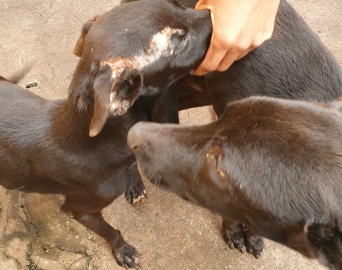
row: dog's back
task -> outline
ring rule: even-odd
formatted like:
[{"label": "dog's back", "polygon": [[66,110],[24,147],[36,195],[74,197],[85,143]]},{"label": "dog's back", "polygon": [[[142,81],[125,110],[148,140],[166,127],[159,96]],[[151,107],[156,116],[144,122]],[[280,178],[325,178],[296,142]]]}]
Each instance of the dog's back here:
[{"label": "dog's back", "polygon": [[0,160],[1,184],[8,189],[20,188],[25,181],[26,176],[30,175],[32,169],[29,160],[34,156],[38,154],[41,144],[47,141],[47,137],[50,126],[49,125],[50,121],[48,111],[53,109],[53,104],[29,91],[25,90],[18,86],[4,80],[0,82]]}]

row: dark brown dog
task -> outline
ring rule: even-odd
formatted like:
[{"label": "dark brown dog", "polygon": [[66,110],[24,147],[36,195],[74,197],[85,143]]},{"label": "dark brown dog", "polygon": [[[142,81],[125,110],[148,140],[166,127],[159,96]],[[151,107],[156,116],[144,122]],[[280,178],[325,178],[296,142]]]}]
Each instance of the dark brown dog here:
[{"label": "dark brown dog", "polygon": [[[212,104],[217,114],[221,115],[228,102],[255,95],[321,102],[328,102],[342,95],[342,71],[336,60],[304,21],[285,0],[281,0],[272,39],[268,41],[239,61],[235,62],[225,73],[214,72],[202,77],[188,75],[203,58],[208,47],[211,34],[211,21],[209,12],[192,10],[197,0],[141,0],[123,4],[92,22],[85,24],[84,37],[79,42],[81,49],[77,51],[82,57],[73,86],[86,85],[89,68],[93,62],[111,66],[115,78],[108,73],[108,77],[103,79],[110,82],[104,92],[106,103],[97,107],[111,106],[116,114],[122,114],[131,105],[138,95],[147,95],[165,91],[170,85],[178,91],[179,109]],[[231,245],[244,252],[246,245],[248,250],[258,257],[263,247],[262,239],[247,233],[242,224],[232,220],[223,220],[226,241]],[[136,69],[137,83],[130,89],[119,89],[115,86],[118,74],[125,69]],[[101,128],[102,119],[106,119],[106,114],[102,114],[97,123],[93,125],[92,134],[96,134]],[[178,108],[169,111],[174,113],[176,119]]]},{"label": "dark brown dog", "polygon": [[262,97],[252,97],[228,104],[224,112],[217,122],[202,126],[163,125],[152,123],[138,123],[128,132],[128,143],[136,156],[139,169],[147,178],[158,186],[175,193],[181,197],[221,215],[225,220],[239,222],[247,226],[245,234],[262,236],[287,246],[310,258],[317,258],[323,264],[332,269],[342,269],[342,183],[340,179],[342,172],[342,116],[340,112],[342,101],[338,100],[329,105],[319,105],[302,101],[293,101]]},{"label": "dark brown dog", "polygon": [[[77,94],[71,89],[68,99],[50,101],[37,96],[30,92],[19,87],[0,77],[0,184],[8,189],[13,189],[25,192],[60,194],[65,194],[65,201],[61,209],[89,229],[101,236],[108,242],[119,265],[132,268],[138,267],[138,253],[135,248],[125,242],[119,231],[114,229],[103,219],[101,211],[125,191],[127,199],[133,203],[145,198],[144,186],[136,166],[134,156],[127,146],[126,141],[127,132],[132,125],[138,121],[147,121],[152,119],[154,98],[139,98],[125,115],[117,117],[109,117],[101,132],[95,137],[89,137],[89,128],[94,117],[93,112],[94,108],[93,93],[87,87],[82,93]],[[96,90],[102,87],[102,78],[110,69],[103,68],[99,71],[95,65],[89,76]],[[132,83],[131,79],[122,77],[122,83],[128,86]]]}]

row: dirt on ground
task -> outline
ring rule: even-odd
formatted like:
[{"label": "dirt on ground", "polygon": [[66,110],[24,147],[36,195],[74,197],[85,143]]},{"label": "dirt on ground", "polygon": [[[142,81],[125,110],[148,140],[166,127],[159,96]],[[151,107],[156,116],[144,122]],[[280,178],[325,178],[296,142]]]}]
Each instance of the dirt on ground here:
[{"label": "dirt on ground", "polygon": [[[289,249],[270,241],[266,241],[266,248],[259,259],[229,249],[221,237],[221,218],[207,211],[184,201],[174,195],[158,189],[145,181],[149,199],[142,205],[133,208],[122,196],[104,210],[104,216],[111,225],[120,230],[126,241],[136,247],[142,255],[141,259],[143,268],[149,270],[186,270],[263,269],[267,270],[294,269],[325,269],[318,262],[309,260]],[[29,84],[38,85],[28,90],[48,99],[58,99],[67,97],[68,87],[78,60],[72,53],[83,23],[87,20],[110,9],[120,3],[116,0],[0,0],[0,52],[1,56],[0,75],[9,77],[17,71],[27,67],[31,68],[19,84],[24,87]],[[116,263],[106,242],[58,210],[63,200],[63,196],[51,195],[25,194],[15,191],[7,191],[0,186],[0,270],[34,269],[49,270],[122,269]],[[289,0],[315,31],[342,65],[342,2],[338,0]],[[181,112],[182,123],[200,124],[213,121],[213,116],[210,106]]]}]

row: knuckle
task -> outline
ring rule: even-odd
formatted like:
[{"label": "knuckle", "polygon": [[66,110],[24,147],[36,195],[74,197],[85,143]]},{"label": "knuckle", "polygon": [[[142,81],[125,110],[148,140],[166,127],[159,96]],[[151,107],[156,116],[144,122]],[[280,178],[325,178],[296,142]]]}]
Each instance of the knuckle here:
[{"label": "knuckle", "polygon": [[220,47],[224,49],[228,49],[232,47],[235,44],[236,40],[232,38],[226,37],[221,38],[219,39],[219,43]]},{"label": "knuckle", "polygon": [[249,50],[251,46],[251,42],[247,42],[246,41],[238,43],[237,43],[235,47],[235,50],[240,53],[245,52]]},{"label": "knuckle", "polygon": [[215,48],[216,47],[220,49],[228,49],[232,47],[235,43],[236,42],[236,38],[230,37],[232,36],[228,34],[230,33],[221,32],[223,33],[219,33],[216,35],[215,36],[213,40],[215,44]]},{"label": "knuckle", "polygon": [[209,63],[205,65],[202,67],[202,70],[207,73],[208,72],[210,72],[216,70],[217,66],[216,68],[216,65]]}]

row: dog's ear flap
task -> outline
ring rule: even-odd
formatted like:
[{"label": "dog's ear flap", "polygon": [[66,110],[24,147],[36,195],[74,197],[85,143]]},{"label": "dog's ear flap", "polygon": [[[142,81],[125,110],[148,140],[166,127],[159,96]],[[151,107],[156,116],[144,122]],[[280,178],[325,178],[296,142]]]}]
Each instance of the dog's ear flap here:
[{"label": "dog's ear flap", "polygon": [[118,77],[114,79],[112,78],[113,74],[110,66],[105,63],[98,71],[95,77],[93,86],[94,90],[94,106],[93,115],[90,123],[89,134],[90,137],[95,137],[100,133],[106,121],[110,112],[114,115],[123,115],[133,103],[137,97],[138,97],[142,82],[140,72],[135,69],[127,69]]},{"label": "dog's ear flap", "polygon": [[94,19],[89,20],[84,24],[82,28],[80,37],[79,37],[73,50],[73,54],[79,57],[81,57],[83,53],[84,45],[84,40],[89,31],[93,24],[93,22],[98,18],[96,17],[92,18]]},{"label": "dog's ear flap", "polygon": [[124,114],[127,110],[133,103],[138,97],[142,86],[142,79],[141,72],[136,69],[132,68],[126,68],[120,76],[121,82],[120,84],[116,84],[115,87],[116,96],[116,100],[120,101],[122,102],[113,102],[111,110],[116,112],[116,114],[120,115]]},{"label": "dog's ear flap", "polygon": [[105,65],[100,68],[95,77],[93,86],[94,90],[94,106],[93,115],[90,123],[89,134],[90,137],[94,137],[98,135],[102,129],[105,123],[109,113],[110,94],[112,87],[112,83],[113,81],[111,77],[112,75],[112,69],[107,65]]}]

